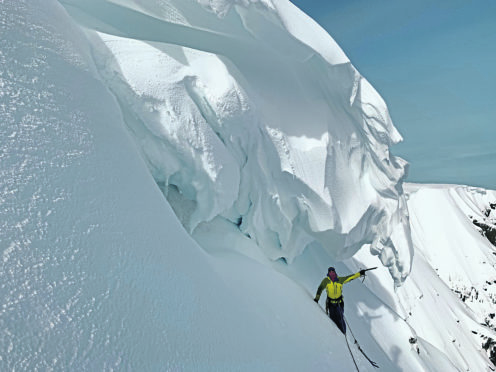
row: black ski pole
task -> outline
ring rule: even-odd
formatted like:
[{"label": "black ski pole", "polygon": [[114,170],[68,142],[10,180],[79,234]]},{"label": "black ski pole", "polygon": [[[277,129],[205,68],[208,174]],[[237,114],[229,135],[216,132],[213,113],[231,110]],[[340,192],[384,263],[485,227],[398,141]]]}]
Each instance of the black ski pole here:
[{"label": "black ski pole", "polygon": [[368,271],[377,269],[379,267],[372,267],[374,268],[363,269],[363,272],[367,272]]},{"label": "black ski pole", "polygon": [[362,272],[363,270],[363,276],[362,274],[363,278],[362,283],[364,282],[366,276],[365,272],[372,270],[378,269],[376,268],[378,267],[375,267],[371,268],[360,270]]},{"label": "black ski pole", "polygon": [[358,349],[362,354],[369,362],[373,367],[378,368],[380,368],[379,367],[376,362],[372,361],[365,353],[360,346],[350,327],[348,322],[344,316],[343,317],[350,332],[354,340],[354,342],[357,346]]}]

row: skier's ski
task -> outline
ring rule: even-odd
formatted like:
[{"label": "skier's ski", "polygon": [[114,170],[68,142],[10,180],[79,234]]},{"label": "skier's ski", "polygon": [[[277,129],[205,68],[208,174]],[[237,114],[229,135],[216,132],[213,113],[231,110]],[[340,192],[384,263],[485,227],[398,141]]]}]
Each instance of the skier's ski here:
[{"label": "skier's ski", "polygon": [[[354,339],[354,343],[356,344],[358,349],[362,354],[369,362],[373,367],[378,368],[380,368],[379,367],[376,362],[372,361],[365,353],[360,346],[353,333],[345,317],[344,318],[344,319],[349,330],[351,334]],[[348,347],[349,349],[349,346]]]},{"label": "skier's ski", "polygon": [[348,342],[346,334],[344,334],[347,346],[353,361],[355,366],[357,370],[357,372],[360,372],[357,364],[354,357]]}]

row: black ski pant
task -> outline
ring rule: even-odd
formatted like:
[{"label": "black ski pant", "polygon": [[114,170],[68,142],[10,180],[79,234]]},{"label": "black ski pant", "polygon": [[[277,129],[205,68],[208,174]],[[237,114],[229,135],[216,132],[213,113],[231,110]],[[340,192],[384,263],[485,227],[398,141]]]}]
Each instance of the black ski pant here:
[{"label": "black ski pant", "polygon": [[341,302],[337,303],[335,303],[331,302],[330,298],[327,298],[326,306],[327,310],[327,312],[330,318],[342,332],[344,334],[346,334],[346,324],[344,318],[344,303],[341,299]]}]

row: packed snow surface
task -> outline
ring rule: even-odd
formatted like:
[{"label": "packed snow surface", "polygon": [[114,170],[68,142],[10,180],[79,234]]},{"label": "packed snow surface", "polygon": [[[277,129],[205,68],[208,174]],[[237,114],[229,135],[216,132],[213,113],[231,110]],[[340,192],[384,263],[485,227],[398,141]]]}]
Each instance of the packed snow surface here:
[{"label": "packed snow surface", "polygon": [[[378,266],[377,254],[384,266],[371,273],[363,284],[356,280],[345,287],[347,321],[365,352],[386,371],[484,371],[491,364],[481,346],[489,338],[496,339],[494,330],[495,249],[472,221],[489,216],[487,208],[496,202],[496,192],[467,187],[408,185],[403,193],[404,161],[389,155],[389,146],[400,140],[381,98],[351,64],[330,36],[288,1],[185,1],[4,0],[0,7],[0,351],[0,370],[289,371],[355,370],[342,334],[311,299],[331,263],[342,276],[366,266]],[[360,371],[373,370],[347,334]]]}]

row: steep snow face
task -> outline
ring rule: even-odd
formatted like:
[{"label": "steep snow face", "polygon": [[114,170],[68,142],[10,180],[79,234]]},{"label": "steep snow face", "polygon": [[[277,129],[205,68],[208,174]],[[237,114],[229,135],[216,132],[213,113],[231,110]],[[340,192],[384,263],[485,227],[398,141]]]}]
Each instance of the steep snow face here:
[{"label": "steep snow face", "polygon": [[407,209],[401,186],[406,162],[389,154],[389,147],[402,139],[391,122],[385,103],[369,83],[356,71],[342,51],[325,31],[288,1],[180,0],[154,1],[123,0],[112,2],[77,0],[61,0],[67,9],[79,22],[87,27],[98,69],[119,102],[127,124],[146,161],[153,176],[186,228],[194,234],[200,226],[204,232],[213,219],[224,219],[255,241],[268,258],[291,261],[313,242],[318,242],[336,260],[350,257],[365,244],[370,244],[371,249],[389,269],[396,283],[401,283],[410,271],[412,252]]},{"label": "steep snow face", "polygon": [[[411,217],[412,232],[416,255],[414,263],[416,273],[410,282],[398,291],[402,303],[408,313],[408,320],[420,335],[445,352],[461,369],[480,370],[488,369],[482,365],[476,369],[483,344],[487,344],[488,352],[492,350],[496,336],[496,324],[494,318],[496,299],[496,249],[471,221],[475,219],[482,220],[491,210],[490,206],[496,202],[496,191],[466,186],[444,185],[415,185],[407,184],[406,190]],[[436,307],[443,309],[438,315],[429,311]],[[433,327],[444,331],[436,335],[432,331]],[[433,285],[437,281],[444,286]]]},{"label": "steep snow face", "polygon": [[476,314],[479,323],[487,325],[496,330],[496,321],[494,317],[496,301],[496,248],[473,221],[482,221],[491,216],[494,212],[491,206],[496,204],[496,191],[464,186],[427,185],[420,187],[416,185],[408,185],[407,193],[412,212],[411,218],[414,241],[419,241],[417,250],[423,257],[435,270],[440,279]]}]

